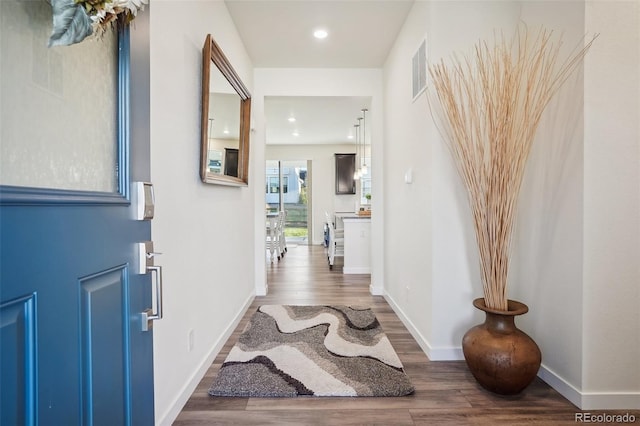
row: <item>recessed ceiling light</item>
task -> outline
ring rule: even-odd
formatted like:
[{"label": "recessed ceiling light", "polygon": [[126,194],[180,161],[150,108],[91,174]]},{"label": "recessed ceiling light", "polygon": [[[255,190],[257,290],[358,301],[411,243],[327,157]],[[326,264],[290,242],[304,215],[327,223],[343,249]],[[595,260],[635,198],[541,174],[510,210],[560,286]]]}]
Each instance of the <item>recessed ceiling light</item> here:
[{"label": "recessed ceiling light", "polygon": [[296,118],[292,116],[288,118],[288,121],[292,123],[296,121]]},{"label": "recessed ceiling light", "polygon": [[349,139],[353,139],[353,135],[351,134],[346,137]]},{"label": "recessed ceiling light", "polygon": [[295,131],[291,134],[296,137],[300,135],[299,134],[297,131]]},{"label": "recessed ceiling light", "polygon": [[224,129],[226,130],[223,130],[224,135],[225,134],[229,134],[230,133],[228,129]]},{"label": "recessed ceiling light", "polygon": [[328,32],[326,30],[322,29],[316,29],[313,34],[315,38],[320,39],[324,39],[328,36]]}]

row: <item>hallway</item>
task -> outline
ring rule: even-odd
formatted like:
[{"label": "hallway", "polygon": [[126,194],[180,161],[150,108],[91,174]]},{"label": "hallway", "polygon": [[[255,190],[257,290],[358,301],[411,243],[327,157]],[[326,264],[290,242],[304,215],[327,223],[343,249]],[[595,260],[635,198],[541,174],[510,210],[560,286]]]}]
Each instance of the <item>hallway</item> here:
[{"label": "hallway", "polygon": [[[267,266],[269,293],[266,297],[257,297],[189,400],[175,422],[175,426],[220,424],[257,425],[303,425],[322,424],[343,425],[378,424],[382,425],[455,424],[460,425],[575,424],[574,416],[577,409],[554,390],[538,379],[521,395],[514,397],[499,397],[480,389],[462,361],[430,362],[382,296],[369,295],[369,275],[342,275],[340,266],[329,272],[323,247],[317,246],[292,246],[283,260]],[[210,397],[207,391],[223,361],[253,312],[262,304],[338,304],[370,306],[374,310],[416,389],[416,393],[408,397],[390,398],[327,398],[307,397],[274,399],[258,398],[232,398]]]}]

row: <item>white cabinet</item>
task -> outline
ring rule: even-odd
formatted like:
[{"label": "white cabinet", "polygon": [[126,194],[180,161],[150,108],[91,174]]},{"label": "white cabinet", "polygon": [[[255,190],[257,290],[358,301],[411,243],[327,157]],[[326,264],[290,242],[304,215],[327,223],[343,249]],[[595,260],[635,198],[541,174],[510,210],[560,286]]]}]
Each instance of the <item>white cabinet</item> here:
[{"label": "white cabinet", "polygon": [[343,274],[371,274],[371,258],[370,254],[371,248],[371,217],[360,217],[356,215],[350,217],[343,217],[344,229],[344,263]]}]

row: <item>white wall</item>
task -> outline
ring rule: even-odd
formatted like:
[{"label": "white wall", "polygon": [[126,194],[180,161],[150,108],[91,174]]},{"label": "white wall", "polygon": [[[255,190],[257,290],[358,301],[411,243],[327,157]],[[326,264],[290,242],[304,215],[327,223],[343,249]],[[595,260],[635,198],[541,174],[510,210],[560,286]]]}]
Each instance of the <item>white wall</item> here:
[{"label": "white wall", "polygon": [[[157,260],[164,268],[164,319],[154,324],[154,354],[156,423],[169,425],[175,418],[239,319],[253,296],[254,260],[252,256],[254,233],[254,187],[263,188],[262,177],[249,176],[249,188],[238,188],[202,184],[199,179],[201,79],[201,51],[207,34],[211,32],[250,91],[253,86],[252,65],[223,1],[167,1],[155,0],[149,10],[151,17],[151,174],[155,188],[156,210],[152,230],[156,250],[164,254]],[[188,346],[189,332],[193,332],[194,346],[190,352]]]},{"label": "white wall", "polygon": [[[451,158],[433,124],[425,95],[411,103],[411,58],[426,35],[428,61],[437,61],[454,53],[467,53],[479,39],[492,37],[494,28],[502,29],[507,36],[512,33],[519,16],[520,7],[517,3],[495,2],[416,2],[385,64],[384,71],[385,117],[385,238],[393,249],[385,252],[385,290],[388,299],[400,314],[431,359],[462,359],[460,344],[463,335],[474,322],[479,322],[482,316],[471,307],[471,301],[482,294],[475,240],[465,191]],[[414,180],[412,185],[403,184],[403,179],[407,169],[412,169]]]},{"label": "white wall", "polygon": [[308,160],[312,162],[311,190],[312,222],[312,235],[309,241],[313,244],[323,244],[324,232],[323,225],[326,221],[324,212],[332,213],[336,211],[355,211],[355,205],[358,195],[336,195],[334,183],[335,175],[335,153],[355,153],[355,148],[353,144],[293,145],[267,145],[265,154],[266,160]]},{"label": "white wall", "polygon": [[[410,60],[422,37],[427,34],[431,61],[468,48],[480,38],[490,38],[494,27],[512,31],[521,16],[576,32],[580,6],[544,3],[545,7],[514,2],[417,2],[382,70],[258,69],[253,68],[222,1],[182,1],[178,9],[175,2],[155,0],[151,9],[151,75],[152,179],[156,186],[157,209],[152,232],[165,274],[165,319],[155,325],[156,416],[159,424],[171,423],[255,292],[266,292],[263,234],[254,230],[264,228],[264,96],[372,96],[373,224],[373,291],[384,292],[433,359],[458,357],[461,334],[483,317],[471,308],[470,301],[481,294],[474,238],[464,190],[441,140],[432,126],[425,97],[410,103]],[[539,216],[533,211],[520,215],[516,243],[518,263],[512,294],[530,304],[531,312],[519,323],[541,343],[546,372],[565,395],[577,395],[583,408],[638,407],[640,343],[639,318],[640,199],[639,100],[638,4],[634,2],[587,3],[584,30],[602,33],[585,63],[584,148],[579,147],[581,111],[575,111],[578,129],[568,128],[566,152],[547,152],[544,137],[533,153],[521,205],[550,212]],[[199,183],[200,52],[206,33],[212,33],[254,95],[250,188],[229,188]],[[413,169],[414,184],[402,183],[407,169]],[[188,333],[194,330],[194,350],[188,351]],[[533,241],[531,227],[545,230]],[[555,179],[562,177],[561,186],[537,179]],[[546,132],[555,132],[554,123],[545,123]],[[235,254],[252,252],[254,256],[246,259]],[[556,160],[566,153],[567,163]],[[568,318],[562,326],[554,320]]]},{"label": "white wall", "polygon": [[[383,124],[382,69],[296,69],[261,68],[255,69],[254,78],[255,89],[253,107],[255,130],[253,137],[252,160],[251,173],[263,179],[265,175],[265,141],[264,96],[340,96],[371,97],[371,122],[372,192],[377,195],[372,199],[372,266],[371,286],[374,293],[381,294],[383,273],[383,227],[384,219],[382,182],[384,178],[382,163],[382,128]],[[264,260],[265,246],[264,234],[255,234],[255,277],[257,294],[263,294],[267,291],[266,278],[266,269]],[[255,228],[260,229],[265,227],[264,206],[264,188],[254,189],[255,211]],[[319,172],[314,164],[313,172],[315,176]]]},{"label": "white wall", "polygon": [[[405,322],[413,324],[412,331],[429,356],[433,358],[433,352],[426,344],[431,341],[433,325],[432,318],[433,253],[432,204],[434,130],[429,116],[427,100],[424,94],[412,103],[411,58],[426,35],[430,8],[428,2],[416,2],[396,40],[395,46],[387,58],[384,69],[385,125],[383,153],[385,173],[385,211],[384,238],[389,247],[394,248],[385,252],[385,295],[397,311],[405,318]],[[405,184],[404,176],[411,169],[413,184]]]},{"label": "white wall", "polygon": [[[580,388],[582,380],[582,263],[583,223],[582,219],[583,199],[583,91],[582,68],[581,66],[548,106],[538,129],[524,178],[514,239],[509,293],[511,298],[527,303],[531,311],[517,320],[520,327],[535,338],[543,354],[541,377]],[[525,2],[522,6],[522,18],[533,30],[543,26],[562,35],[564,43],[561,58],[569,56],[576,46],[581,47],[584,34],[584,4],[580,2],[555,2],[551,3]]]},{"label": "white wall", "polygon": [[[466,192],[449,153],[438,135],[433,142],[433,194],[432,198],[433,212],[433,323],[438,325],[432,332],[432,346],[444,349],[443,355],[454,354],[453,348],[460,347],[463,335],[471,326],[482,321],[485,316],[475,309],[469,309],[472,299],[482,296],[477,247]],[[457,1],[453,2],[433,2],[430,15],[428,37],[430,41],[429,61],[448,60],[453,53],[470,53],[472,48],[480,39],[492,40],[496,31],[508,37],[513,33],[519,18],[520,2]],[[456,320],[451,319],[451,312],[456,312]],[[456,354],[462,356],[459,348]]]},{"label": "white wall", "polygon": [[610,2],[588,1],[586,8],[586,29],[601,34],[585,61],[584,221],[584,258],[583,365],[582,404],[584,408],[640,408],[640,294],[640,29],[640,4],[636,2]]},{"label": "white wall", "polygon": [[[462,333],[484,317],[469,306],[472,299],[482,295],[475,242],[466,195],[446,149],[432,125],[425,99],[410,103],[411,58],[423,36],[427,34],[429,61],[436,61],[453,53],[465,53],[478,39],[492,39],[494,28],[510,37],[521,19],[534,28],[540,24],[564,33],[565,53],[579,43],[584,33],[602,32],[587,60],[583,90],[582,69],[568,82],[551,105],[539,129],[522,190],[510,278],[509,297],[527,302],[532,311],[518,320],[519,326],[534,337],[544,352],[541,377],[582,408],[630,408],[639,406],[640,378],[640,323],[638,311],[640,272],[640,224],[639,81],[638,2],[588,2],[586,17],[584,2],[416,2],[384,66],[385,120],[385,239],[394,249],[385,252],[385,295],[432,359],[459,359]],[[400,180],[408,168],[414,169],[414,184],[405,186]]]}]

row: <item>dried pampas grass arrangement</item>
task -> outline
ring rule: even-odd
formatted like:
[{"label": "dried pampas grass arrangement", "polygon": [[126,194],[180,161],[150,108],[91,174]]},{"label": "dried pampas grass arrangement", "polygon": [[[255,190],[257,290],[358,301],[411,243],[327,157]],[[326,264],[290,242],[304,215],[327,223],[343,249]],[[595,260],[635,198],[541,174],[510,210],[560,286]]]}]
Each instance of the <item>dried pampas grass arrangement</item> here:
[{"label": "dried pampas grass arrangement", "polygon": [[503,37],[490,46],[485,42],[477,43],[473,57],[454,58],[451,65],[445,65],[444,61],[428,66],[433,85],[429,100],[434,120],[451,151],[459,173],[466,187],[471,208],[479,252],[485,305],[491,309],[507,311],[507,281],[511,243],[520,189],[527,160],[542,113],[552,97],[580,64],[595,37],[562,62],[558,60],[562,42],[552,42],[552,32],[542,29],[533,35],[522,25],[509,43]]}]

